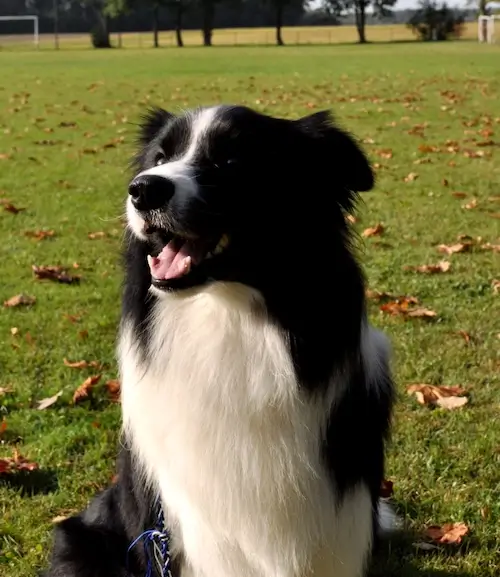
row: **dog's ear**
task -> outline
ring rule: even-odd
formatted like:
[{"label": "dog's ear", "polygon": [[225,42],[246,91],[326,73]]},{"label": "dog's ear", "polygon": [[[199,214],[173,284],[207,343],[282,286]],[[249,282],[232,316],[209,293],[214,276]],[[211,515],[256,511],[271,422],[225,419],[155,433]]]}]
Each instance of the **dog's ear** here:
[{"label": "dog's ear", "polygon": [[159,107],[151,107],[142,116],[139,125],[138,143],[143,146],[148,144],[158,133],[160,130],[167,122],[175,117],[174,115]]},{"label": "dog's ear", "polygon": [[147,154],[148,146],[155,137],[164,126],[176,116],[158,107],[152,107],[145,112],[141,117],[138,127],[138,131],[136,139],[136,144],[137,150],[131,159],[129,163],[131,170],[135,173],[145,168],[145,161]]},{"label": "dog's ear", "polygon": [[374,185],[374,175],[367,158],[353,138],[346,132],[335,125],[331,115],[328,111],[323,111],[302,118],[296,121],[301,131],[312,139],[311,150],[321,164],[329,169],[334,176],[339,185],[352,192],[361,192],[371,190]]}]

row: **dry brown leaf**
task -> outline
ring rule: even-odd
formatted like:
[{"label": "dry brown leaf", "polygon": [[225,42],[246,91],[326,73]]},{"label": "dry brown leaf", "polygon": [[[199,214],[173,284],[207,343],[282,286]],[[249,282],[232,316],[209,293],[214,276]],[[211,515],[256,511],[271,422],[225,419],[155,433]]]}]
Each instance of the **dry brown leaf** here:
[{"label": "dry brown leaf", "polygon": [[362,236],[366,238],[368,237],[380,235],[385,231],[384,227],[381,223],[377,223],[375,226],[371,227],[368,228],[363,231]]},{"label": "dry brown leaf", "polygon": [[10,387],[0,387],[0,396],[2,396],[9,393],[13,392],[13,389]]},{"label": "dry brown leaf", "polygon": [[449,185],[449,181],[445,178],[443,179],[442,180],[442,184],[444,187],[448,187]]},{"label": "dry brown leaf", "polygon": [[18,450],[15,448],[13,457],[4,458],[0,459],[0,474],[4,473],[5,474],[14,473],[20,471],[32,471],[38,469],[38,464],[34,462],[31,462],[19,454]]},{"label": "dry brown leaf", "polygon": [[468,534],[469,530],[468,526],[464,523],[461,522],[457,523],[447,523],[440,526],[436,525],[425,528],[424,536],[432,541],[432,542],[440,544],[460,544],[464,536]]},{"label": "dry brown leaf", "polygon": [[410,182],[414,181],[418,178],[418,174],[413,172],[411,172],[405,177],[403,178],[404,182]]},{"label": "dry brown leaf", "polygon": [[413,266],[405,266],[404,270],[417,272],[427,274],[431,274],[448,272],[451,267],[451,262],[444,260],[436,264],[425,265]]},{"label": "dry brown leaf", "polygon": [[453,245],[446,245],[442,244],[438,246],[438,251],[449,255],[457,253],[467,252],[472,248],[472,243],[468,242],[469,243],[457,243]]},{"label": "dry brown leaf", "polygon": [[78,126],[76,122],[68,121],[61,121],[58,126],[62,128],[67,128],[74,127]]},{"label": "dry brown leaf", "polygon": [[19,329],[16,327],[11,327],[10,331],[12,336],[17,336],[19,333]]},{"label": "dry brown leaf", "polygon": [[424,153],[439,152],[439,147],[425,144],[421,144],[418,148],[419,151]]},{"label": "dry brown leaf", "polygon": [[469,210],[473,209],[477,207],[478,203],[477,199],[473,198],[471,201],[463,205],[462,204],[462,208]]},{"label": "dry brown leaf", "polygon": [[468,345],[471,341],[471,337],[470,334],[463,330],[459,330],[458,332],[457,330],[457,334],[461,336],[465,341]]},{"label": "dry brown leaf", "polygon": [[21,208],[17,207],[11,203],[9,202],[5,202],[7,203],[1,203],[3,204],[3,208],[4,210],[13,214],[17,214],[22,211],[26,210],[25,208]]},{"label": "dry brown leaf", "polygon": [[119,402],[120,400],[120,381],[118,380],[110,380],[105,383],[105,384],[112,401],[115,402]]},{"label": "dry brown leaf", "polygon": [[50,238],[55,236],[55,231],[53,230],[37,230],[33,231],[27,231],[23,234],[28,237],[33,238],[39,241],[43,240],[47,238]]},{"label": "dry brown leaf", "polygon": [[63,360],[65,366],[72,368],[80,369],[89,368],[89,367],[98,369],[102,369],[102,364],[97,361],[90,361],[83,360],[71,362],[65,358]]},{"label": "dry brown leaf", "polygon": [[16,295],[7,300],[3,302],[4,307],[10,308],[22,306],[29,306],[33,305],[36,301],[35,297],[24,294],[20,294]]},{"label": "dry brown leaf", "polygon": [[488,242],[481,245],[480,246],[481,249],[486,250],[490,250],[494,252],[500,252],[500,244],[492,244]]},{"label": "dry brown leaf", "polygon": [[60,391],[51,397],[43,399],[39,401],[38,402],[37,410],[44,410],[51,406],[55,404],[59,398],[63,393],[64,392]]},{"label": "dry brown leaf", "polygon": [[493,279],[492,282],[492,287],[494,294],[499,294],[500,292],[500,280],[496,279]]},{"label": "dry brown leaf", "polygon": [[417,160],[413,161],[413,164],[418,165],[424,164],[428,164],[432,163],[432,159],[428,157],[422,157],[424,158],[415,159]]},{"label": "dry brown leaf", "polygon": [[451,193],[455,198],[459,198],[461,199],[466,198],[467,194],[468,193],[457,191],[455,191]]},{"label": "dry brown leaf", "polygon": [[76,389],[73,395],[73,403],[76,404],[84,400],[88,399],[91,393],[92,389],[100,380],[102,375],[98,375],[90,376]]},{"label": "dry brown leaf", "polygon": [[98,239],[106,237],[106,233],[102,231],[97,231],[99,232],[88,233],[88,238],[92,240]]},{"label": "dry brown leaf", "polygon": [[32,269],[36,278],[39,280],[50,280],[65,284],[74,284],[80,282],[80,277],[66,273],[66,268],[59,266],[42,266],[32,265]]},{"label": "dry brown leaf", "polygon": [[417,307],[419,308],[412,309],[404,313],[406,316],[414,318],[433,318],[437,316],[437,314],[435,311],[425,308],[421,307]]},{"label": "dry brown leaf", "polygon": [[401,316],[413,318],[432,318],[437,316],[437,313],[429,309],[421,307],[415,307],[413,306],[419,302],[415,297],[403,297],[393,301],[389,302],[380,306],[380,310],[385,313],[395,316]]},{"label": "dry brown leaf", "polygon": [[393,157],[393,153],[392,149],[388,148],[384,149],[379,149],[375,151],[376,154],[382,158],[386,159],[390,159]]},{"label": "dry brown leaf", "polygon": [[423,405],[439,406],[451,410],[461,407],[468,403],[468,398],[464,389],[460,387],[456,387],[438,386],[426,384],[412,384],[407,389],[407,393],[415,396],[418,402]]}]

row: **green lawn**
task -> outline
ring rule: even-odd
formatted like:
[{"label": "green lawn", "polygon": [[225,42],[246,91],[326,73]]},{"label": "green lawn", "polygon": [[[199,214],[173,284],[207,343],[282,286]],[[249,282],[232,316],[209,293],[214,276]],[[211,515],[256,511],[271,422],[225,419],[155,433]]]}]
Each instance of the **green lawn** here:
[{"label": "green lawn", "polygon": [[[16,215],[0,207],[0,303],[21,292],[37,297],[33,307],[0,309],[0,386],[11,390],[0,396],[0,458],[12,456],[14,448],[40,468],[32,473],[0,475],[0,576],[31,577],[44,564],[51,541],[52,518],[76,511],[112,479],[120,417],[118,404],[110,402],[104,383],[116,377],[114,350],[119,309],[121,217],[128,178],[127,161],[133,149],[134,126],[145,104],[160,104],[174,112],[193,105],[226,102],[242,102],[268,113],[293,117],[331,107],[344,125],[362,139],[373,161],[379,164],[377,190],[366,194],[355,225],[360,231],[381,222],[385,233],[365,239],[363,253],[370,289],[418,297],[422,305],[437,312],[436,319],[406,319],[381,313],[377,301],[370,301],[370,319],[389,333],[394,345],[394,369],[400,393],[386,476],[394,482],[394,499],[410,531],[420,533],[427,525],[464,521],[471,529],[461,546],[423,552],[411,545],[420,538],[412,535],[386,546],[375,573],[380,577],[498,577],[500,570],[500,294],[495,294],[491,281],[500,278],[500,253],[480,248],[481,243],[500,243],[500,49],[464,42],[439,45],[413,44],[321,47],[183,49],[0,53],[0,202],[26,209]],[[462,385],[470,392],[470,404],[453,412],[421,406],[404,391],[409,384]],[[34,280],[31,265],[65,265],[72,274],[82,275],[79,286]],[[86,377],[99,373],[103,376],[90,401],[72,405],[73,392]],[[480,238],[469,251],[448,256],[438,253],[438,244],[454,244],[461,233]],[[436,263],[444,257],[451,261],[451,271],[431,276],[403,270],[405,266]],[[104,369],[75,369],[64,366],[63,359],[104,362]],[[38,411],[35,402],[62,391],[62,396],[49,409]],[[55,236],[37,242],[24,233],[41,229],[54,230]],[[105,232],[104,238],[88,239],[92,232]],[[457,331],[465,331],[472,337],[468,343]],[[423,143],[440,151],[418,150]]]}]

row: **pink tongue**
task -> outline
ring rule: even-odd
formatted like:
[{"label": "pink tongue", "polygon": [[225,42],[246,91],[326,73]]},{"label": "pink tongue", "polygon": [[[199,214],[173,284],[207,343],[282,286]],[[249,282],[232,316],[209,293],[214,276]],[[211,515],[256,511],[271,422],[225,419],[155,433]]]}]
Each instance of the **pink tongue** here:
[{"label": "pink tongue", "polygon": [[163,249],[157,257],[153,257],[148,260],[153,278],[160,280],[165,280],[179,278],[189,273],[191,267],[192,259],[189,243],[185,241],[178,249],[178,243],[176,247],[175,241],[170,241]]}]

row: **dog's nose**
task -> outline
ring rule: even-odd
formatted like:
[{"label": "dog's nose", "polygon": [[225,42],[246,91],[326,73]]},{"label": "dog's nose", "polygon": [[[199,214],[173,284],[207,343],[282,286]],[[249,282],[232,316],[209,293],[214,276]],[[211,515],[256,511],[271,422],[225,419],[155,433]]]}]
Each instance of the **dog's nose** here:
[{"label": "dog's nose", "polygon": [[132,199],[132,203],[137,210],[146,211],[160,208],[166,204],[173,197],[175,190],[175,184],[167,178],[155,175],[142,175],[135,178],[129,185],[129,193]]}]

